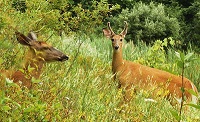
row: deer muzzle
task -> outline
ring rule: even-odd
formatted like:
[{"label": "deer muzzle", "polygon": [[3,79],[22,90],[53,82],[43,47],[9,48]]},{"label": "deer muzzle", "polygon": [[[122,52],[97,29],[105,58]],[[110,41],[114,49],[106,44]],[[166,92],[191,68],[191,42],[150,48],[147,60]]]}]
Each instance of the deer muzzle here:
[{"label": "deer muzzle", "polygon": [[120,49],[119,48],[118,44],[117,46],[114,46],[115,51],[116,50]]},{"label": "deer muzzle", "polygon": [[65,55],[64,55],[60,57],[59,60],[60,61],[65,61],[69,59],[69,57]]}]

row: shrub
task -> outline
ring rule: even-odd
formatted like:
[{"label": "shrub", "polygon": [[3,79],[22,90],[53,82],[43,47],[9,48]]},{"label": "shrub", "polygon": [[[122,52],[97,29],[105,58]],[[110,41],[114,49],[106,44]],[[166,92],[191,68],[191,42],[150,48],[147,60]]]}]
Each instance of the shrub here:
[{"label": "shrub", "polygon": [[134,5],[133,9],[124,9],[121,14],[110,19],[111,22],[115,23],[114,27],[116,30],[116,26],[121,25],[124,20],[128,21],[129,25],[128,35],[127,38],[130,39],[134,39],[135,41],[140,40],[142,40],[148,43],[150,43],[155,40],[159,39],[163,40],[163,39],[168,37],[172,37],[176,39],[180,36],[179,35],[180,28],[178,20],[176,18],[170,17],[168,16],[165,10],[165,6],[162,4],[156,4],[152,2],[148,5],[141,2],[139,2]]},{"label": "shrub", "polygon": [[182,33],[183,43],[184,49],[187,49],[188,44],[193,43],[191,44],[195,46],[193,47],[197,47],[196,51],[200,51],[198,48],[200,47],[200,34],[199,36],[200,30],[200,3],[198,2],[193,3],[191,6],[187,7],[189,8],[184,8],[182,12],[182,15],[185,20],[185,24],[184,22],[182,28]]}]

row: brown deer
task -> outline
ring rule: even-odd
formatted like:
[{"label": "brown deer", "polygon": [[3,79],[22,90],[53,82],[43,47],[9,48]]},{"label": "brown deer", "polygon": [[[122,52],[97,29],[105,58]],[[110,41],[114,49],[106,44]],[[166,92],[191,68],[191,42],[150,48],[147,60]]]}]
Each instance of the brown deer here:
[{"label": "brown deer", "polygon": [[[179,102],[176,100],[181,100],[182,96],[182,89],[181,91],[182,83],[182,78],[180,77],[164,71],[146,66],[133,62],[124,60],[123,57],[122,51],[123,47],[123,42],[124,38],[127,33],[128,24],[125,21],[125,26],[123,31],[119,34],[118,35],[114,33],[110,25],[110,22],[107,23],[108,29],[104,28],[103,30],[104,36],[110,38],[112,42],[113,52],[112,67],[112,71],[114,75],[114,79],[119,81],[119,86],[125,89],[125,97],[124,97],[126,101],[130,101],[132,96],[133,91],[143,90],[152,91],[152,95],[155,96],[155,95],[159,95],[160,91],[163,91],[163,95],[170,100],[171,104],[176,104]],[[189,93],[188,90],[192,89],[197,95],[198,93],[196,86],[191,82],[191,81],[186,78],[184,78],[184,89],[185,87],[184,98],[185,96],[187,102],[191,102],[196,103],[198,101],[196,96]]]},{"label": "brown deer", "polygon": [[28,46],[29,48],[29,50],[26,56],[25,55],[26,61],[23,70],[12,71],[10,70],[5,70],[1,71],[2,75],[4,78],[8,78],[14,82],[22,86],[26,86],[27,88],[31,88],[32,84],[31,79],[33,78],[37,79],[39,78],[41,73],[42,73],[42,69],[45,63],[48,62],[59,61],[63,61],[68,60],[69,57],[60,51],[51,46],[45,42],[41,41],[37,41],[37,38],[35,33],[31,32],[26,36],[23,34],[19,32],[15,32],[17,39],[17,40],[21,45]]}]

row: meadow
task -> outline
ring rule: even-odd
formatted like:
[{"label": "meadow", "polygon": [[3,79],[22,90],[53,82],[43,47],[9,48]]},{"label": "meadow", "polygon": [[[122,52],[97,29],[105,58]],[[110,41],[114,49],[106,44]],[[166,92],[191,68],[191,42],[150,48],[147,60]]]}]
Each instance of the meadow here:
[{"label": "meadow", "polygon": [[[158,98],[153,101],[146,98],[151,98],[149,92],[141,91],[135,95],[131,102],[119,106],[119,104],[123,99],[123,89],[118,89],[118,83],[113,80],[113,76],[111,71],[112,53],[112,49],[110,40],[106,39],[102,35],[90,37],[80,36],[52,36],[46,41],[69,56],[69,61],[61,62],[48,63],[44,69],[40,79],[32,79],[33,87],[30,89],[15,90],[18,86],[9,79],[2,80],[6,85],[6,89],[0,91],[0,120],[4,121],[81,121],[130,121],[159,122],[163,121],[168,122],[177,121],[176,115],[178,111],[170,105],[169,101],[168,101],[163,98]],[[137,43],[137,45],[131,42],[124,44],[124,59],[134,61],[146,65],[160,69],[165,70],[177,75],[181,75],[181,70],[177,65],[177,58],[175,54],[176,49],[159,40],[157,40],[152,46],[144,44],[142,41]],[[28,49],[16,43],[16,39],[13,39],[12,42],[0,42],[5,47],[1,55],[1,69],[5,69],[10,68],[17,69],[23,65],[24,59],[23,57]],[[199,91],[200,88],[200,64],[198,60],[196,60],[189,65],[185,70],[185,76],[194,82]],[[189,111],[184,111],[181,117],[181,121],[196,122],[200,121],[200,110],[194,108]],[[188,51],[184,53],[193,52],[192,46],[188,46]],[[194,58],[200,58],[200,55],[195,53]],[[167,55],[164,49],[165,45],[168,49]],[[7,62],[3,63],[3,59],[7,59]],[[174,41],[170,38],[166,40]]]}]

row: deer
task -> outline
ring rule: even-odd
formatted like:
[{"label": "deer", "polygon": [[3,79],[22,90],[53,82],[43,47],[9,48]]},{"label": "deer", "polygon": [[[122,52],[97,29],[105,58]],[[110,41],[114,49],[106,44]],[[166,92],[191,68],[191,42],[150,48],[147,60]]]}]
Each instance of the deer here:
[{"label": "deer", "polygon": [[15,32],[18,43],[24,46],[28,46],[29,48],[27,55],[25,57],[26,60],[24,65],[23,70],[18,70],[14,71],[10,70],[2,70],[1,73],[3,77],[4,78],[8,78],[14,82],[15,83],[23,87],[26,87],[30,89],[32,86],[31,78],[39,79],[40,76],[42,72],[42,68],[44,67],[45,63],[57,61],[61,62],[69,59],[69,57],[57,49],[43,41],[38,41],[37,38],[36,34],[34,32],[30,32],[27,37],[23,34],[17,31]]},{"label": "deer", "polygon": [[125,26],[123,30],[120,34],[115,34],[112,29],[110,25],[110,22],[107,23],[107,28],[103,28],[103,35],[111,40],[112,44],[113,51],[112,64],[112,71],[114,78],[115,82],[117,79],[119,86],[119,88],[123,88],[125,91],[124,96],[124,100],[129,102],[132,98],[132,94],[140,90],[147,90],[152,91],[152,96],[156,95],[159,96],[158,92],[163,91],[163,94],[159,94],[162,95],[169,100],[172,105],[177,105],[177,103],[180,103],[183,94],[187,103],[191,102],[195,104],[197,103],[198,99],[196,95],[191,94],[188,90],[193,90],[198,95],[198,91],[195,85],[188,79],[184,77],[183,80],[183,86],[185,90],[184,94],[181,93],[183,93],[181,89],[182,87],[182,79],[181,77],[159,69],[149,67],[135,62],[125,60],[124,61],[122,52],[123,48],[123,41],[127,33],[128,25],[126,21],[124,22]]}]

